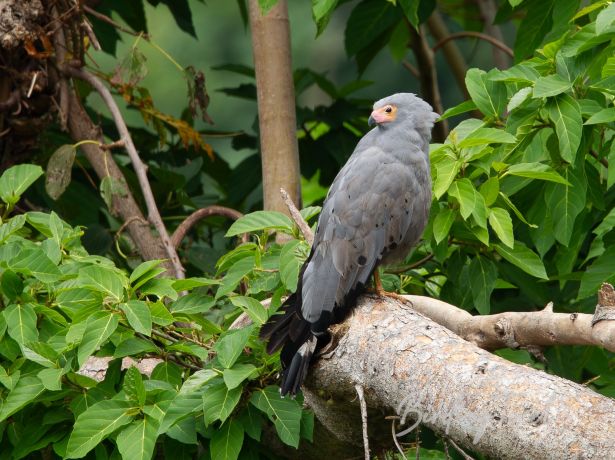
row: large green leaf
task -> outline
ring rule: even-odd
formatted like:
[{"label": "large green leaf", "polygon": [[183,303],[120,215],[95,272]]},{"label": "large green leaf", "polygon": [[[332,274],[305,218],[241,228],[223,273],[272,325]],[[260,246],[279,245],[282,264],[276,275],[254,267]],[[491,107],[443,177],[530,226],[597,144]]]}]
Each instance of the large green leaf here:
[{"label": "large green leaf", "polygon": [[541,163],[518,163],[508,167],[502,175],[502,178],[508,175],[538,179],[568,185],[567,179],[565,179],[548,165]]},{"label": "large green leaf", "polygon": [[484,198],[475,188],[471,181],[467,178],[463,178],[455,181],[448,190],[448,194],[456,198],[460,205],[460,213],[464,220],[468,219],[470,215],[473,215],[478,225],[486,229],[487,221],[487,213]]},{"label": "large green leaf", "polygon": [[17,383],[0,406],[0,423],[8,417],[20,410],[38,397],[45,389],[44,385],[39,378],[28,376],[20,378]]},{"label": "large green leaf", "polygon": [[88,408],[77,417],[73,431],[70,436],[66,450],[66,458],[79,458],[83,457],[104,439],[121,427],[131,422],[135,416],[131,414],[135,409],[131,402],[123,400],[104,400],[95,404]]},{"label": "large green leaf", "polygon": [[152,459],[158,435],[159,419],[146,415],[141,419],[135,420],[123,429],[117,437],[116,441],[119,451],[124,459],[137,460],[147,460]]},{"label": "large green leaf", "polygon": [[78,362],[82,366],[88,358],[106,341],[117,328],[119,321],[118,315],[108,311],[102,311],[88,318],[78,352]]},{"label": "large green leaf", "polygon": [[45,181],[45,188],[47,193],[53,200],[57,200],[64,192],[70,183],[72,169],[76,154],[75,146],[70,144],[65,144],[56,149],[48,160]]},{"label": "large green leaf", "polygon": [[214,432],[210,442],[211,460],[236,460],[239,456],[243,444],[244,436],[244,430],[241,423],[233,419],[230,419]]},{"label": "large green leaf", "polygon": [[240,259],[231,266],[224,277],[220,286],[216,292],[215,298],[217,299],[233,291],[244,277],[252,271],[255,267],[255,256],[249,256]]},{"label": "large green leaf", "polygon": [[233,296],[229,298],[234,305],[242,309],[252,319],[253,323],[260,325],[265,323],[268,319],[268,315],[267,311],[263,305],[256,299],[252,297],[242,296]]},{"label": "large green leaf", "polygon": [[244,233],[253,232],[266,229],[282,230],[291,233],[294,225],[292,221],[287,215],[274,211],[256,211],[242,217],[233,223],[226,234],[227,237],[234,236]]},{"label": "large green leaf", "polygon": [[148,306],[147,302],[136,300],[131,300],[125,303],[120,304],[120,308],[124,313],[129,324],[137,332],[148,336],[151,334],[152,326],[152,315]]},{"label": "large green leaf", "polygon": [[16,203],[27,189],[31,185],[44,173],[40,166],[28,164],[21,164],[8,168],[0,177],[0,198],[6,203],[12,205]]},{"label": "large green leaf", "polygon": [[236,364],[231,368],[223,370],[223,378],[226,385],[229,390],[233,389],[237,387],[246,379],[251,376],[256,374],[256,367],[251,364]]},{"label": "large green leaf", "polygon": [[439,243],[447,237],[454,221],[457,215],[455,211],[449,208],[445,208],[439,210],[433,222],[433,233],[436,243]]},{"label": "large green leaf", "polygon": [[292,240],[283,246],[280,252],[280,277],[285,286],[289,291],[294,292],[297,287],[299,273],[303,260],[299,257],[298,248],[302,243],[297,240]]},{"label": "large green leaf", "polygon": [[548,279],[543,263],[537,254],[535,253],[522,243],[518,241],[515,241],[513,249],[497,244],[494,245],[495,249],[503,258],[532,276],[543,279]]},{"label": "large green leaf", "polygon": [[553,232],[556,239],[565,246],[568,246],[574,227],[575,222],[577,217],[584,208],[586,204],[587,181],[580,171],[576,171],[571,167],[567,167],[563,173],[564,178],[571,184],[569,186],[553,183],[547,184],[545,191],[545,203],[549,211],[553,221]]},{"label": "large green leaf", "polygon": [[461,165],[459,161],[448,156],[445,156],[434,165],[436,172],[433,188],[435,197],[439,198],[447,191],[457,175],[460,169]]},{"label": "large green leaf", "polygon": [[489,209],[489,215],[488,219],[490,225],[493,229],[500,240],[507,246],[512,249],[514,246],[514,238],[512,220],[509,213],[504,209],[497,207]]},{"label": "large green leaf", "polygon": [[473,258],[469,267],[470,285],[475,307],[481,315],[486,315],[490,313],[490,297],[495,285],[498,274],[495,265],[489,260],[480,256]]},{"label": "large green leaf", "polygon": [[129,400],[139,407],[144,407],[146,392],[141,373],[136,367],[132,366],[126,371],[122,388],[126,394],[128,400]]},{"label": "large green leaf", "polygon": [[600,124],[609,123],[615,121],[615,107],[608,107],[610,108],[603,109],[593,114],[584,124],[587,125]]},{"label": "large green leaf", "polygon": [[173,314],[183,313],[184,314],[188,314],[203,313],[209,310],[215,303],[215,299],[210,296],[195,292],[194,292],[181,297],[170,305],[170,309]]},{"label": "large green leaf", "polygon": [[56,265],[45,253],[43,249],[36,247],[28,247],[22,249],[16,256],[10,260],[8,264],[11,269],[17,272],[34,277],[45,283],[52,283],[59,280],[61,276],[61,272]]},{"label": "large green leaf", "polygon": [[459,148],[466,148],[480,145],[504,143],[513,143],[516,141],[516,137],[501,129],[490,128],[486,127],[480,127],[466,136],[458,145]]},{"label": "large green leaf", "polygon": [[354,56],[361,51],[367,48],[375,42],[391,27],[401,19],[399,12],[391,3],[384,3],[379,0],[364,0],[355,6],[350,15],[346,24],[345,37],[345,45],[347,56]]},{"label": "large green leaf", "polygon": [[284,443],[293,447],[297,448],[299,443],[300,435],[300,427],[302,408],[296,400],[288,398],[281,398],[278,387],[273,386],[269,386],[254,393],[249,401],[260,410],[266,414],[273,423],[280,438]]},{"label": "large green leaf", "polygon": [[6,321],[8,335],[22,346],[38,340],[37,318],[33,307],[29,304],[14,304],[9,306],[2,312]]},{"label": "large green leaf", "polygon": [[572,82],[556,74],[538,78],[535,84],[533,92],[533,97],[535,98],[556,96],[569,90],[572,86]]},{"label": "large green leaf", "polygon": [[338,0],[312,0],[312,16],[314,21],[317,26],[317,36],[321,34],[325,29],[336,6],[337,6]]},{"label": "large green leaf", "polygon": [[214,348],[218,354],[218,359],[225,368],[230,368],[241,354],[252,332],[253,328],[251,325],[242,329],[236,330],[231,330],[227,332],[218,340],[214,346]]},{"label": "large green leaf", "polygon": [[505,108],[507,100],[506,88],[501,82],[494,81],[490,78],[495,72],[486,73],[479,69],[474,68],[467,71],[465,80],[468,91],[472,99],[478,108],[484,115],[498,119]]},{"label": "large green leaf", "polygon": [[79,272],[79,279],[81,287],[90,287],[112,298],[115,302],[119,302],[123,299],[124,293],[124,287],[127,280],[115,270],[98,265],[92,265],[81,268]]},{"label": "large green leaf", "polygon": [[545,36],[550,31],[553,24],[553,12],[555,0],[529,0],[524,3],[527,5],[527,13],[518,28],[514,48],[515,60],[518,61],[531,55],[541,43]]},{"label": "large green leaf", "polygon": [[559,148],[560,154],[564,160],[570,163],[574,163],[581,139],[582,129],[583,123],[580,108],[576,100],[567,94],[563,94],[549,99],[546,106],[549,114],[549,118],[553,121],[559,144]]},{"label": "large green leaf", "polygon": [[239,387],[229,390],[224,382],[220,382],[206,387],[202,395],[204,419],[206,427],[219,419],[222,423],[228,418],[239,401],[243,389]]},{"label": "large green leaf", "polygon": [[615,20],[615,4],[611,2],[608,6],[601,11],[596,18],[596,34],[599,35],[606,31],[608,27],[612,25]]}]

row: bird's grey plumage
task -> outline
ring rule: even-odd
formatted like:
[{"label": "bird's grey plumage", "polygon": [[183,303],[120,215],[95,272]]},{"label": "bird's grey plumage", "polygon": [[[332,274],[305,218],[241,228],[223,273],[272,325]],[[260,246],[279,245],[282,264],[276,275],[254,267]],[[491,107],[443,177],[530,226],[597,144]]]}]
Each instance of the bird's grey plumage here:
[{"label": "bird's grey plumage", "polygon": [[261,336],[269,339],[268,352],[284,346],[281,357],[284,370],[282,393],[295,393],[303,380],[307,367],[305,361],[305,344],[309,342],[309,357],[316,348],[313,338],[324,335],[328,326],[340,317],[339,313],[352,306],[353,298],[362,288],[378,265],[395,262],[404,258],[412,246],[417,243],[427,222],[431,198],[430,166],[428,153],[431,129],[437,116],[428,104],[413,94],[399,93],[375,102],[373,115],[381,109],[395,107],[394,117],[378,124],[361,139],[348,161],[335,178],[325,201],[320,215],[311,253],[300,274],[297,293],[286,302],[284,316],[273,316],[261,331]]}]

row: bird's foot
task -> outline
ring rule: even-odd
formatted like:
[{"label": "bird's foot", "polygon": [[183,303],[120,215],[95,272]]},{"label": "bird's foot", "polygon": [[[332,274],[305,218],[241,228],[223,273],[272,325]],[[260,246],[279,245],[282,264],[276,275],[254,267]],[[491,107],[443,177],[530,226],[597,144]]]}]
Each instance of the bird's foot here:
[{"label": "bird's foot", "polygon": [[374,273],[374,283],[373,294],[377,296],[384,297],[388,297],[396,300],[400,302],[406,303],[407,301],[403,296],[394,292],[389,292],[385,290],[382,285],[380,276],[377,270]]}]

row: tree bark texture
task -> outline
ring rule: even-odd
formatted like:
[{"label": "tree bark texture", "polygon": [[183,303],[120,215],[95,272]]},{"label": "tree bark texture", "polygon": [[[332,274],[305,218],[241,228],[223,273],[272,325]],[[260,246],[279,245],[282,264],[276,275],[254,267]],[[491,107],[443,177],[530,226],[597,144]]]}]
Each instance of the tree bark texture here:
[{"label": "tree bark texture", "polygon": [[263,181],[264,209],[278,211],[288,214],[288,210],[280,195],[280,188],[287,190],[294,203],[300,205],[300,177],[298,147],[296,132],[295,97],[292,70],[289,20],[286,0],[280,0],[265,16],[261,12],[257,0],[249,0],[249,9],[256,79]]},{"label": "tree bark texture", "polygon": [[365,296],[360,301],[353,315],[333,330],[333,346],[320,358],[312,369],[305,389],[306,401],[314,410],[316,417],[336,436],[346,442],[361,442],[360,415],[354,385],[360,384],[364,389],[370,417],[368,424],[371,428],[389,426],[389,444],[393,447],[389,423],[382,420],[382,415],[396,415],[400,418],[396,433],[406,431],[418,422],[472,450],[496,459],[611,459],[615,450],[615,401],[600,395],[583,386],[529,367],[512,363],[481,349],[413,310],[402,301],[390,298],[384,299]]}]

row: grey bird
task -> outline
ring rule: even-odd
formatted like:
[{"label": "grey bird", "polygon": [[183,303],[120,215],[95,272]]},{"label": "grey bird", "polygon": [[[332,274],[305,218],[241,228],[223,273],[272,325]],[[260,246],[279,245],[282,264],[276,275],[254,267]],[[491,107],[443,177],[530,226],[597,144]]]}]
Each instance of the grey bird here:
[{"label": "grey bird", "polygon": [[320,349],[330,341],[329,325],[341,322],[355,305],[357,296],[362,293],[369,278],[381,264],[390,264],[404,259],[411,247],[419,241],[427,221],[431,200],[431,184],[429,158],[429,145],[433,124],[438,116],[428,103],[411,93],[398,93],[375,102],[369,121],[370,126],[374,126],[359,142],[351,156],[334,180],[322,208],[310,255],[301,269],[296,293],[290,296],[281,307],[281,314],[273,315],[261,329],[260,337],[268,340],[267,351],[273,353],[281,348],[282,379],[281,394],[295,395],[306,377],[309,365]]}]

